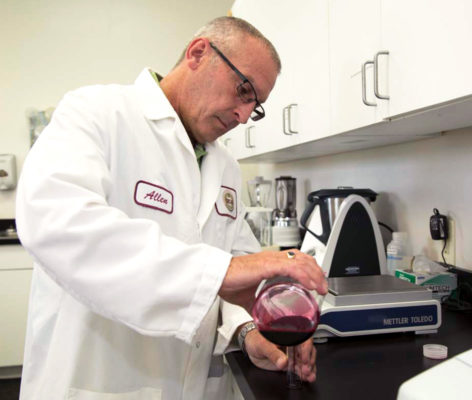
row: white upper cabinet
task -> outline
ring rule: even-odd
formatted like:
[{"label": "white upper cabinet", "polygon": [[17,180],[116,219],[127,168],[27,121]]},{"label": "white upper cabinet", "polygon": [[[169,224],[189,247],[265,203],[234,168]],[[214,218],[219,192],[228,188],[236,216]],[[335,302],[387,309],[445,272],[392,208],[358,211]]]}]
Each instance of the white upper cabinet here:
[{"label": "white upper cabinet", "polygon": [[330,64],[331,100],[331,121],[333,133],[339,133],[351,130],[380,121],[384,117],[383,104],[374,94],[374,56],[381,48],[381,5],[379,0],[358,0],[354,1],[338,0],[329,0],[329,42]]},{"label": "white upper cabinet", "polygon": [[249,120],[247,124],[241,125],[238,126],[226,134],[220,139],[225,146],[229,149],[233,156],[237,159],[241,159],[254,156],[260,154],[264,151],[262,131],[258,121],[257,125],[254,121]]},{"label": "white upper cabinet", "polygon": [[280,30],[284,40],[278,44],[281,52],[283,67],[283,73],[287,75],[289,82],[289,86],[285,93],[286,100],[282,111],[285,115],[284,131],[298,137],[296,142],[301,143],[325,137],[330,135],[330,106],[329,49],[328,0],[301,0],[286,2],[290,7],[284,9],[285,29]]},{"label": "white upper cabinet", "polygon": [[260,0],[256,1],[236,0],[232,9],[233,15],[244,19],[251,23],[265,35],[276,47],[282,62],[282,71],[268,100],[264,105],[266,116],[263,120],[253,123],[254,127],[248,132],[250,144],[254,146],[251,150],[244,150],[242,158],[248,155],[270,152],[329,135],[330,131],[329,101],[328,4],[327,0],[312,1],[306,0],[294,0],[289,2],[281,0]]},{"label": "white upper cabinet", "polygon": [[389,69],[389,117],[451,101],[472,94],[472,54],[471,50],[472,30],[472,0],[382,0],[382,48],[389,51],[388,61]]},{"label": "white upper cabinet", "polygon": [[341,133],[368,126],[372,124],[432,107],[439,107],[447,103],[472,94],[472,53],[466,50],[472,35],[472,2],[468,0],[452,0],[447,2],[442,0],[359,0],[352,2],[341,0],[330,0],[329,13],[332,134]]},{"label": "white upper cabinet", "polygon": [[236,0],[232,10],[234,15],[252,22],[276,46],[282,61],[282,72],[266,104],[266,118],[253,124],[254,128],[239,127],[241,147],[233,153],[239,160],[275,162],[403,142],[437,134],[442,131],[472,126],[472,54],[469,50],[472,37],[472,0],[291,0]]}]

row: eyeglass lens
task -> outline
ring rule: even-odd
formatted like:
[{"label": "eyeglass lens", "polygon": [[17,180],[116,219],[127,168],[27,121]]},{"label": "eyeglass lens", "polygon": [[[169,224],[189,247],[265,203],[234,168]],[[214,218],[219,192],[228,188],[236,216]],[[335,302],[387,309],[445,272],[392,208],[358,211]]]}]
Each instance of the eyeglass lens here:
[{"label": "eyeglass lens", "polygon": [[266,115],[262,107],[258,101],[254,90],[252,86],[249,81],[243,81],[237,88],[238,94],[241,99],[244,103],[251,103],[255,101],[257,102],[255,107],[251,115],[251,120],[256,121],[261,119]]}]

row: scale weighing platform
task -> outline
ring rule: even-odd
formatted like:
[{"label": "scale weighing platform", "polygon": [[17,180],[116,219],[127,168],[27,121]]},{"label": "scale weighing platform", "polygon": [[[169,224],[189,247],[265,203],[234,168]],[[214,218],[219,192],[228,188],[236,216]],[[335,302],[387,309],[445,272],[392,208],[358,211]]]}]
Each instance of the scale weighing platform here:
[{"label": "scale weighing platform", "polygon": [[342,337],[400,332],[413,331],[418,334],[436,333],[441,324],[441,307],[439,301],[432,299],[432,291],[389,275],[371,275],[373,276],[337,277],[328,279],[329,292],[326,296],[321,308],[320,324],[314,334],[315,342],[324,342],[330,337]]}]

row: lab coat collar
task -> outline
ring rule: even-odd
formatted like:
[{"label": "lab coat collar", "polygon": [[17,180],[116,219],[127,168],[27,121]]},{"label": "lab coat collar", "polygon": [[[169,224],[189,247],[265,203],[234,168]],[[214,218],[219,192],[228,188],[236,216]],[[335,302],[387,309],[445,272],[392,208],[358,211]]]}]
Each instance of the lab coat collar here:
[{"label": "lab coat collar", "polygon": [[146,118],[150,120],[159,120],[168,118],[175,119],[179,119],[175,111],[163,92],[152,76],[149,68],[144,68],[136,80],[135,85],[141,96],[142,107]]},{"label": "lab coat collar", "polygon": [[139,94],[141,105],[145,118],[154,122],[166,119],[170,119],[175,122],[174,129],[178,138],[186,149],[194,155],[194,150],[189,137],[179,117],[162,90],[155,80],[151,73],[149,68],[145,68],[136,79],[135,84]]}]

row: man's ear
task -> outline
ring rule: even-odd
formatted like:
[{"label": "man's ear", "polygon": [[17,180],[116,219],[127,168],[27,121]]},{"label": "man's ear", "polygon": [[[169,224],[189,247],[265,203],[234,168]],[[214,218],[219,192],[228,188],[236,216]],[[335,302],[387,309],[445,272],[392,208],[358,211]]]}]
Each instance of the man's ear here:
[{"label": "man's ear", "polygon": [[197,69],[202,63],[204,59],[210,48],[208,39],[204,38],[195,38],[188,46],[185,54],[186,64],[193,70]]}]

